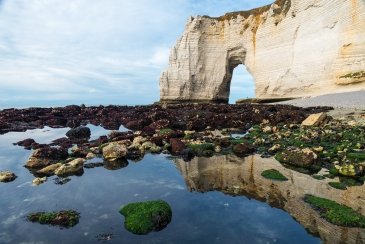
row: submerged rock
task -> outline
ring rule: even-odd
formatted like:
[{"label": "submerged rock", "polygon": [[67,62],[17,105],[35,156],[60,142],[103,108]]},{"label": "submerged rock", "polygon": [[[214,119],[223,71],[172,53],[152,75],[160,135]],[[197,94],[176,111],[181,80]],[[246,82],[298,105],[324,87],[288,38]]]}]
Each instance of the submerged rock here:
[{"label": "submerged rock", "polygon": [[37,186],[41,184],[42,184],[47,181],[47,177],[37,178],[39,177],[35,178],[32,182],[32,184]]},{"label": "submerged rock", "polygon": [[9,182],[13,181],[18,177],[15,174],[9,171],[0,171],[0,182]]},{"label": "submerged rock", "polygon": [[60,177],[56,177],[54,180],[54,183],[57,185],[63,185],[71,181],[71,179],[69,178]]},{"label": "submerged rock", "polygon": [[127,230],[135,234],[146,234],[152,231],[159,231],[163,229],[170,223],[172,216],[172,212],[170,207],[168,203],[164,201],[160,200],[155,200],[157,201],[152,201],[131,203],[121,208],[119,212],[125,217],[124,225]]},{"label": "submerged rock", "polygon": [[125,167],[128,166],[129,163],[128,162],[126,159],[117,159],[119,160],[109,161],[105,161],[103,165],[104,168],[110,170],[117,170]]}]

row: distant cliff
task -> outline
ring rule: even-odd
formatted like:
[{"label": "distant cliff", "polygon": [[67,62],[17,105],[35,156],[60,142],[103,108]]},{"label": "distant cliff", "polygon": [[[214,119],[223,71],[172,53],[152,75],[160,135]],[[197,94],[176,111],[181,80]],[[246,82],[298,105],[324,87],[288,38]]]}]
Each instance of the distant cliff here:
[{"label": "distant cliff", "polygon": [[171,51],[168,69],[162,75],[160,79],[160,95],[161,101],[228,101],[230,86],[233,70],[238,64],[244,64],[254,79],[256,97],[261,98],[291,97],[313,95],[334,92],[351,91],[365,88],[365,0],[278,0],[273,4],[248,11],[229,13],[223,16],[215,18],[207,16],[190,17],[183,34]]}]

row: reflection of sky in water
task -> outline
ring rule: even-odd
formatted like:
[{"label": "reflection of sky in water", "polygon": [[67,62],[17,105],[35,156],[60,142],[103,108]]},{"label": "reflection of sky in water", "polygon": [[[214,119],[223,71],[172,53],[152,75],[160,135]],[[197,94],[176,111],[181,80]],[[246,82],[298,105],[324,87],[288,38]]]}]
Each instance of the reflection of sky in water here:
[{"label": "reflection of sky in water", "polygon": [[[35,187],[30,184],[33,177],[23,166],[31,152],[10,143],[30,137],[40,142],[48,142],[63,136],[68,129],[55,129],[46,128],[22,133],[10,133],[0,136],[0,170],[11,170],[19,176],[14,182],[0,185],[1,196],[0,201],[0,243],[59,243],[62,239],[62,243],[92,243],[97,241],[96,235],[104,233],[114,233],[112,243],[261,243],[318,243],[320,240],[307,234],[303,227],[292,219],[290,215],[281,210],[273,208],[264,203],[244,197],[231,197],[219,192],[200,193],[187,191],[184,180],[174,164],[162,155],[148,155],[140,162],[130,162],[127,167],[114,171],[109,171],[103,168],[85,169],[84,175],[80,177],[72,177],[70,182],[62,186],[54,184],[52,176],[45,184]],[[118,212],[120,207],[130,202],[157,199],[164,199],[171,205],[173,212],[172,221],[168,227],[160,232],[155,232],[145,236],[134,235],[126,231],[123,226],[124,218]],[[52,227],[29,223],[25,221],[24,216],[28,213],[34,211],[48,211],[62,209],[75,209],[81,213],[80,223],[72,229],[62,230]],[[93,131],[92,135],[97,137],[106,131],[90,126]]]}]

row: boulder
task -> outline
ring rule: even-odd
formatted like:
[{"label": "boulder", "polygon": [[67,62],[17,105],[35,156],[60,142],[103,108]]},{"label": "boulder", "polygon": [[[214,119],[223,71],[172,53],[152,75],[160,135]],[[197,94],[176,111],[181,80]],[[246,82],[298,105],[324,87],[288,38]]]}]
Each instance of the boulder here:
[{"label": "boulder", "polygon": [[0,182],[9,182],[13,181],[18,177],[15,174],[9,171],[0,171]]},{"label": "boulder", "polygon": [[293,147],[289,147],[289,148],[280,153],[276,154],[276,159],[281,163],[282,163],[299,167],[305,168],[313,166],[317,163],[317,155],[311,150],[307,148],[303,149],[301,149]]},{"label": "boulder", "polygon": [[72,140],[87,139],[89,139],[91,135],[91,132],[89,128],[87,127],[81,127],[83,126],[75,128],[74,129],[70,129],[66,134],[66,136]]},{"label": "boulder", "polygon": [[53,164],[41,169],[36,172],[37,175],[44,176],[51,176],[55,174],[56,169],[57,169],[63,165],[62,163],[55,163],[57,164]]},{"label": "boulder", "polygon": [[33,139],[29,138],[21,141],[16,142],[18,143],[14,143],[14,145],[22,146],[26,149],[28,150],[32,149],[33,144],[34,145],[37,145],[36,141]]},{"label": "boulder", "polygon": [[305,119],[302,123],[303,126],[317,126],[327,118],[327,114],[323,112],[322,113],[312,114]]},{"label": "boulder", "polygon": [[171,153],[174,155],[179,155],[186,147],[185,143],[183,142],[179,139],[175,138],[171,138],[170,141],[171,149]]},{"label": "boulder", "polygon": [[47,177],[37,178],[39,177],[35,178],[32,182],[33,185],[37,186],[41,184],[42,184],[47,181]]},{"label": "boulder", "polygon": [[62,148],[50,147],[44,147],[46,148],[41,148],[34,151],[28,160],[25,166],[28,168],[40,169],[52,164],[59,162],[66,159],[68,157],[68,153],[66,149]]},{"label": "boulder", "polygon": [[125,158],[128,152],[126,145],[123,144],[118,142],[112,142],[103,148],[103,156],[106,161],[114,161],[116,160]]},{"label": "boulder", "polygon": [[146,234],[152,231],[159,231],[165,228],[170,222],[172,218],[172,212],[171,208],[167,202],[160,200],[152,201],[131,203],[121,208],[119,212],[125,217],[125,221],[124,225],[127,230],[135,234]]},{"label": "boulder", "polygon": [[240,157],[244,157],[251,154],[255,152],[255,148],[251,145],[246,143],[242,143],[240,144],[234,145],[232,149],[234,153],[235,154]]},{"label": "boulder", "polygon": [[339,174],[344,176],[355,177],[361,176],[364,175],[364,171],[365,169],[364,165],[360,164],[355,165],[353,164],[343,164],[345,165],[337,166],[336,165],[336,170],[337,168]]},{"label": "boulder", "polygon": [[61,166],[55,170],[55,173],[57,176],[64,177],[72,175],[79,175],[83,173],[83,167],[85,160],[86,159],[78,158],[77,158]]}]

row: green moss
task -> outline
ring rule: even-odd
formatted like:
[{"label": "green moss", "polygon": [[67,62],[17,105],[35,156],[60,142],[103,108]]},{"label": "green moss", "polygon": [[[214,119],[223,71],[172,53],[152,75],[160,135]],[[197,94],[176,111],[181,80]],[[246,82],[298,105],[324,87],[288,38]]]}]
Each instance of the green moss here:
[{"label": "green moss", "polygon": [[265,178],[273,180],[282,181],[287,181],[288,179],[278,171],[274,169],[269,169],[271,170],[266,170],[261,173],[261,177],[262,176]]},{"label": "green moss", "polygon": [[351,152],[353,153],[348,153],[347,156],[347,158],[351,159],[364,160],[365,160],[365,152]]},{"label": "green moss", "polygon": [[345,75],[339,77],[342,78],[354,78],[356,79],[365,78],[365,71],[359,71],[357,72],[349,73]]},{"label": "green moss", "polygon": [[135,234],[146,234],[152,231],[157,231],[161,230],[167,226],[170,222],[172,217],[172,212],[170,207],[168,203],[164,201],[160,200],[155,200],[157,201],[152,201],[131,203],[121,208],[119,212],[125,217],[125,228],[129,231]]},{"label": "green moss", "polygon": [[188,144],[188,148],[189,148],[195,151],[199,151],[202,150],[200,151],[210,150],[214,150],[214,144],[210,143],[204,143],[200,144]]},{"label": "green moss", "polygon": [[245,141],[245,140],[241,138],[239,139],[230,139],[231,144],[234,145],[244,143]]},{"label": "green moss", "polygon": [[80,216],[79,213],[73,210],[62,210],[58,212],[40,212],[32,213],[27,216],[27,219],[32,222],[37,222],[41,224],[44,224],[58,226],[68,228],[75,226],[79,221]]},{"label": "green moss", "polygon": [[331,182],[327,183],[332,187],[340,190],[345,190],[347,189],[346,184],[344,184],[340,182]]},{"label": "green moss", "polygon": [[326,178],[325,176],[321,175],[312,175],[313,178],[318,180],[322,180]]},{"label": "green moss", "polygon": [[167,128],[163,129],[162,129],[157,133],[160,135],[167,135],[174,132],[174,130]]},{"label": "green moss", "polygon": [[331,168],[329,171],[330,174],[335,176],[339,174],[339,171],[335,168]]},{"label": "green moss", "polygon": [[365,217],[362,215],[354,211],[354,210],[347,206],[339,204],[331,200],[310,195],[305,195],[304,200],[312,206],[315,210],[319,212],[319,214],[329,222],[336,225],[350,227],[358,227],[365,228]]}]

